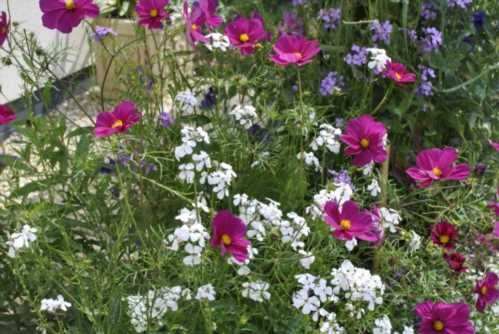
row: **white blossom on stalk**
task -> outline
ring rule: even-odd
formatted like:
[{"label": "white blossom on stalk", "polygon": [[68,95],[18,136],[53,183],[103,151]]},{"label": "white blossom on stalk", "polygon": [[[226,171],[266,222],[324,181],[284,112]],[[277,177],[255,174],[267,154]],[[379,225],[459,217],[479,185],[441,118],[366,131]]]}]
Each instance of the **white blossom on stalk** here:
[{"label": "white blossom on stalk", "polygon": [[371,183],[368,185],[367,189],[372,197],[376,197],[381,193],[381,189],[377,180],[375,179],[373,179]]},{"label": "white blossom on stalk", "polygon": [[260,280],[253,282],[246,282],[242,284],[242,296],[250,299],[257,302],[262,302],[270,299],[271,295],[268,291],[269,287],[270,287],[269,283]]},{"label": "white blossom on stalk", "polygon": [[57,311],[61,311],[66,312],[72,305],[72,304],[64,300],[63,296],[62,295],[58,295],[55,299],[50,298],[41,300],[41,304],[40,309],[41,311],[45,311],[51,313],[56,313]]},{"label": "white blossom on stalk", "polygon": [[178,178],[188,184],[193,184],[194,182],[195,173],[194,171],[195,167],[193,163],[188,163],[186,164],[180,164],[178,168],[180,172],[179,173]]},{"label": "white blossom on stalk", "polygon": [[247,129],[251,128],[253,125],[257,123],[258,117],[255,106],[250,105],[237,105],[233,110],[228,113],[233,116],[240,125]]},{"label": "white blossom on stalk", "polygon": [[23,225],[23,226],[20,232],[12,233],[8,238],[6,244],[9,248],[7,255],[12,258],[16,256],[18,252],[22,250],[30,247],[31,243],[37,240],[37,229],[33,228],[28,225]]},{"label": "white blossom on stalk", "polygon": [[402,219],[398,212],[394,209],[386,208],[382,207],[384,208],[380,208],[380,212],[384,228],[386,228],[392,233],[396,233],[396,226],[400,224],[400,222]]},{"label": "white blossom on stalk", "polygon": [[377,48],[368,48],[367,50],[370,54],[370,60],[368,63],[368,68],[374,71],[375,74],[379,74],[385,71],[386,65],[387,63],[391,61],[391,58],[387,56],[386,50]]},{"label": "white blossom on stalk", "polygon": [[230,42],[228,37],[220,33],[214,32],[207,35],[206,36],[207,40],[209,41],[203,44],[211,51],[215,50],[219,50],[223,52],[228,51],[226,50],[230,48]]},{"label": "white blossom on stalk", "polygon": [[297,158],[304,161],[304,162],[306,166],[314,168],[315,171],[319,171],[320,169],[320,164],[319,159],[315,156],[313,152],[301,152],[303,153],[298,153]]},{"label": "white blossom on stalk", "polygon": [[186,156],[189,156],[193,154],[193,151],[196,147],[198,143],[203,143],[210,144],[210,139],[207,132],[200,127],[195,128],[191,126],[184,126],[181,131],[181,138],[182,144],[175,148],[175,156],[177,160],[179,160]]},{"label": "white blossom on stalk", "polygon": [[200,179],[201,185],[206,183],[212,187],[212,190],[216,195],[219,200],[229,196],[229,188],[233,181],[238,175],[233,171],[232,166],[226,163],[220,163],[215,171],[210,173],[206,172],[203,172]]},{"label": "white blossom on stalk", "polygon": [[340,143],[339,138],[342,133],[341,129],[336,128],[328,124],[325,123],[320,125],[320,129],[319,134],[315,137],[310,145],[313,151],[317,151],[321,147],[325,147],[332,153],[338,154],[340,150]]},{"label": "white blossom on stalk", "polygon": [[372,334],[392,334],[392,327],[391,322],[388,316],[384,315],[384,316],[375,320],[375,326],[373,329]]},{"label": "white blossom on stalk", "polygon": [[216,292],[212,284],[207,284],[198,288],[195,298],[195,299],[200,301],[205,300],[210,301],[214,301],[216,297]]},{"label": "white blossom on stalk", "polygon": [[194,113],[194,109],[199,106],[199,101],[196,96],[195,96],[191,90],[187,90],[179,92],[176,96],[175,101],[179,103],[178,104],[180,108],[181,112],[184,116],[188,116],[193,114]]}]

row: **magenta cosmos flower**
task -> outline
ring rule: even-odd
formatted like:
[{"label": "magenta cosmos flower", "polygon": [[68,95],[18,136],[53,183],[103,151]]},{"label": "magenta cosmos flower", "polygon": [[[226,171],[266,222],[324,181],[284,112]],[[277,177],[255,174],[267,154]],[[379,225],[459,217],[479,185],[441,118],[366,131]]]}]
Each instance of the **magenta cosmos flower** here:
[{"label": "magenta cosmos flower", "polygon": [[218,0],[200,0],[199,2],[199,6],[203,14],[204,14],[206,25],[211,28],[215,28],[219,26],[223,23],[223,18],[220,16],[216,15],[216,13],[218,5]]},{"label": "magenta cosmos flower", "polygon": [[412,83],[416,81],[416,74],[408,72],[405,65],[398,63],[387,62],[385,69],[384,75],[389,78],[393,80],[397,85],[403,85]]},{"label": "magenta cosmos flower", "polygon": [[43,12],[42,21],[44,26],[50,29],[56,29],[63,33],[70,33],[74,28],[78,26],[83,19],[88,18],[93,18],[99,16],[99,7],[90,0],[40,0],[40,8]]},{"label": "magenta cosmos flower", "polygon": [[446,221],[441,222],[433,226],[431,234],[431,238],[434,244],[442,247],[446,249],[452,249],[454,245],[453,246],[453,242],[458,238],[458,232],[454,225],[451,224]]},{"label": "magenta cosmos flower", "polygon": [[415,311],[416,315],[422,319],[419,326],[419,334],[473,334],[475,333],[473,325],[470,319],[470,309],[468,305],[463,303],[452,304],[448,304],[440,302],[434,303],[431,301],[426,301],[417,305]]},{"label": "magenta cosmos flower", "polygon": [[417,182],[420,188],[425,188],[431,185],[434,181],[443,180],[465,180],[470,175],[470,167],[466,164],[455,165],[455,160],[457,160],[457,150],[454,148],[446,148],[442,149],[436,148],[424,150],[416,156],[416,167],[409,168],[406,172],[409,176]]},{"label": "magenta cosmos flower", "polygon": [[170,0],[139,0],[135,8],[139,19],[138,24],[149,29],[163,29],[163,21],[168,17],[168,13],[165,8],[168,4]]},{"label": "magenta cosmos flower", "polygon": [[271,60],[276,64],[284,66],[292,64],[296,64],[300,66],[310,63],[313,59],[320,51],[320,43],[316,40],[308,40],[304,37],[299,35],[293,35],[285,34],[280,36],[273,48],[275,54],[271,56]]},{"label": "magenta cosmos flower", "polygon": [[0,47],[1,47],[7,38],[9,30],[9,23],[6,12],[4,11],[3,10],[0,14]]},{"label": "magenta cosmos flower", "polygon": [[444,258],[451,269],[458,273],[461,273],[466,271],[467,269],[464,265],[464,264],[466,260],[464,256],[462,254],[458,252],[453,252],[455,253],[448,254],[444,254]]},{"label": "magenta cosmos flower", "polygon": [[493,234],[496,238],[499,238],[499,222],[496,222],[495,225],[494,229]]},{"label": "magenta cosmos flower", "polygon": [[239,262],[244,262],[248,257],[248,247],[252,243],[246,239],[246,226],[242,220],[235,216],[229,210],[221,210],[213,219],[211,243],[213,247],[221,249],[222,257],[225,253],[229,253]]},{"label": "magenta cosmos flower", "polygon": [[364,115],[349,121],[346,127],[346,132],[339,138],[342,142],[348,145],[348,147],[345,151],[346,154],[354,157],[352,163],[356,166],[360,167],[372,162],[381,163],[387,159],[387,153],[384,146],[385,137],[387,133],[386,129],[383,123],[375,121],[370,115]]},{"label": "magenta cosmos flower", "polygon": [[477,282],[474,291],[479,296],[476,303],[476,307],[478,311],[483,312],[487,306],[492,304],[499,300],[499,290],[497,286],[499,281],[498,276],[492,272],[488,272],[485,278]]},{"label": "magenta cosmos flower", "polygon": [[0,125],[3,125],[8,124],[15,120],[16,119],[16,115],[10,107],[6,105],[0,105]]},{"label": "magenta cosmos flower", "polygon": [[186,26],[187,36],[193,45],[197,44],[199,42],[205,43],[208,42],[208,38],[203,34],[203,28],[207,23],[206,15],[204,13],[199,3],[200,2],[194,2],[189,12],[189,2],[186,0],[184,0],[183,7],[183,14]]},{"label": "magenta cosmos flower", "polygon": [[[491,140],[489,140],[489,143],[491,146],[492,147],[497,151],[499,152],[499,143],[497,143]],[[0,44],[1,46],[1,41]]]},{"label": "magenta cosmos flower", "polygon": [[99,138],[114,135],[112,134],[127,132],[131,126],[140,121],[141,115],[137,110],[135,104],[131,101],[124,101],[117,105],[112,112],[102,112],[97,115],[96,126],[94,132],[95,136]]},{"label": "magenta cosmos flower", "polygon": [[326,223],[334,229],[333,235],[336,239],[343,240],[351,240],[355,238],[375,243],[380,239],[378,230],[373,221],[372,214],[367,211],[361,211],[358,207],[356,203],[352,201],[348,201],[344,203],[341,209],[338,203],[334,201],[328,201],[324,207],[325,214],[324,218]]},{"label": "magenta cosmos flower", "polygon": [[263,19],[256,11],[251,18],[240,17],[227,25],[224,32],[233,46],[239,49],[241,54],[246,55],[253,54],[255,49],[259,46],[261,41],[268,39],[269,35],[265,30]]}]

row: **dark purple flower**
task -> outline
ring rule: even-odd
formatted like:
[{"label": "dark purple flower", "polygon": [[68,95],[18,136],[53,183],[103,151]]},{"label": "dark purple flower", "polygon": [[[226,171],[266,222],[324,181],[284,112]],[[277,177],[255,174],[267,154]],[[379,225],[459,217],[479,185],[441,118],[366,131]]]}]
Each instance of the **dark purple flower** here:
[{"label": "dark purple flower", "polygon": [[482,28],[485,23],[486,15],[487,14],[483,11],[479,10],[473,13],[473,23],[476,29],[478,29]]},{"label": "dark purple flower", "polygon": [[215,91],[213,87],[210,87],[206,93],[202,101],[201,100],[201,105],[200,105],[202,109],[209,109],[213,108],[216,104],[217,98],[216,100],[216,95]]},{"label": "dark purple flower", "polygon": [[333,94],[333,92],[337,91],[341,91],[344,86],[344,81],[343,77],[336,72],[329,72],[325,78],[321,81],[320,90],[320,94],[323,96],[328,96]]},{"label": "dark purple flower", "polygon": [[308,1],[306,0],[292,0],[292,5],[295,6],[299,6],[304,4]]},{"label": "dark purple flower", "polygon": [[335,29],[337,28],[341,21],[342,15],[341,9],[337,8],[332,8],[328,9],[321,9],[319,12],[318,16],[321,21],[322,19],[324,29],[328,30]]},{"label": "dark purple flower", "polygon": [[372,41],[375,42],[384,42],[385,44],[389,44],[392,31],[393,28],[391,23],[388,21],[382,22],[382,23],[377,20],[371,23],[370,28],[370,29],[373,35],[372,36]]},{"label": "dark purple flower", "polygon": [[285,34],[290,34],[303,35],[304,31],[304,24],[302,19],[294,12],[288,12],[283,13],[283,18],[279,25],[278,30],[280,35]]},{"label": "dark purple flower", "polygon": [[367,63],[367,59],[368,53],[367,48],[358,46],[359,45],[353,44],[350,53],[346,55],[344,59],[345,61],[348,65],[359,66],[363,65]]},{"label": "dark purple flower", "polygon": [[478,163],[475,167],[474,169],[474,173],[478,176],[483,176],[485,173],[487,169],[487,165],[486,165],[482,163]]},{"label": "dark purple flower", "polygon": [[461,273],[467,271],[467,267],[464,266],[465,258],[462,254],[457,252],[454,252],[450,254],[446,253],[444,254],[444,258],[448,264],[451,269],[458,273]]}]

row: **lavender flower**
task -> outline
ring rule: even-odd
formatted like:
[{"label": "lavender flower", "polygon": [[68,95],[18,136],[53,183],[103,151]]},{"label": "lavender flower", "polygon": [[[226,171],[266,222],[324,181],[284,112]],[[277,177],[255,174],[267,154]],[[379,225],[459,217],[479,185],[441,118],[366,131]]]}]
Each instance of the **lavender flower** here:
[{"label": "lavender flower", "polygon": [[320,92],[321,96],[328,96],[332,94],[334,93],[332,92],[339,90],[340,92],[343,87],[344,89],[344,78],[340,75],[337,74],[337,72],[329,72],[325,78],[321,81]]},{"label": "lavender flower", "polygon": [[95,30],[91,35],[92,38],[97,41],[101,41],[102,39],[108,35],[110,35],[117,36],[118,34],[110,27],[97,26],[96,25]]},{"label": "lavender flower", "polygon": [[431,21],[436,19],[437,18],[437,14],[435,5],[433,3],[429,2],[423,2],[421,6],[421,12],[420,14],[423,19],[427,21]]},{"label": "lavender flower", "polygon": [[159,116],[159,119],[163,127],[166,128],[170,127],[174,122],[175,120],[172,114],[168,112],[161,112]]},{"label": "lavender flower", "polygon": [[367,48],[359,46],[355,44],[353,44],[350,53],[346,55],[344,59],[345,61],[348,65],[359,66],[363,65],[367,63],[367,57],[368,53]]},{"label": "lavender flower", "polygon": [[385,43],[385,44],[389,44],[390,43],[390,39],[393,28],[392,24],[388,21],[381,23],[377,20],[375,20],[375,21],[371,23],[370,27],[372,34],[373,32],[372,41],[374,42],[381,41]]},{"label": "lavender flower", "polygon": [[419,65],[418,68],[419,68],[421,72],[420,76],[421,80],[420,84],[417,89],[416,93],[420,96],[432,96],[433,94],[433,86],[430,80],[436,78],[436,76],[435,71],[431,68],[423,65]]},{"label": "lavender flower", "polygon": [[292,34],[303,35],[304,33],[304,25],[303,21],[296,13],[287,11],[283,15],[283,17],[281,22],[280,23],[278,28],[279,34]]},{"label": "lavender flower", "polygon": [[339,172],[337,172],[333,170],[329,170],[329,174],[333,177],[333,181],[335,184],[342,185],[349,185],[352,189],[353,190],[355,189],[351,179],[346,170],[342,170]]},{"label": "lavender flower", "polygon": [[295,6],[299,6],[305,4],[307,0],[292,0],[292,5]]},{"label": "lavender flower", "polygon": [[458,7],[462,9],[466,9],[472,2],[474,0],[449,0],[447,1],[449,9],[450,8],[453,8]]},{"label": "lavender flower", "polygon": [[329,9],[322,9],[320,10],[318,15],[319,19],[323,21],[323,23],[324,29],[328,30],[332,29],[336,29],[341,21],[342,13],[341,14],[341,9],[331,8]]},{"label": "lavender flower", "polygon": [[431,53],[439,49],[442,45],[443,41],[443,37],[441,32],[435,28],[433,27],[423,28],[423,37],[420,42],[421,51],[424,53]]}]

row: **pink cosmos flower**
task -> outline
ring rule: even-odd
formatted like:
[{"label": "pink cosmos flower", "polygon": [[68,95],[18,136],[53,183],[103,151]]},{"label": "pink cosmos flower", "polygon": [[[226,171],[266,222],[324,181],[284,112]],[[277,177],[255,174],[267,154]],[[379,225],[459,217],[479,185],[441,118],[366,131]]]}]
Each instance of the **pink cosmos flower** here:
[{"label": "pink cosmos flower", "polygon": [[466,164],[455,165],[455,161],[457,158],[457,150],[454,148],[446,148],[442,149],[436,148],[422,150],[416,157],[416,167],[412,167],[406,170],[407,174],[418,183],[418,187],[425,188],[431,185],[434,181],[443,180],[465,180],[470,175],[470,167]]},{"label": "pink cosmos flower", "polygon": [[15,120],[16,119],[16,115],[10,107],[6,105],[0,105],[0,125],[3,125],[8,124]]},{"label": "pink cosmos flower", "polygon": [[384,146],[385,137],[387,133],[386,129],[383,123],[375,121],[370,115],[364,115],[349,121],[346,127],[346,132],[339,138],[342,142],[348,145],[348,147],[345,151],[346,154],[350,156],[354,156],[352,163],[356,166],[360,167],[372,162],[381,163],[387,159],[387,152]]},{"label": "pink cosmos flower", "polygon": [[495,224],[494,231],[493,233],[495,237],[499,238],[499,222],[496,222]]},{"label": "pink cosmos flower", "polygon": [[366,211],[361,211],[358,207],[356,203],[352,201],[348,201],[344,203],[341,209],[338,203],[334,201],[328,201],[325,205],[324,209],[325,213],[324,218],[326,223],[331,226],[334,230],[332,234],[336,238],[340,240],[351,240],[355,238],[376,243],[380,240],[379,232],[375,224],[374,225],[372,214]]},{"label": "pink cosmos flower", "polygon": [[487,306],[496,302],[499,298],[499,290],[497,286],[499,281],[498,276],[492,272],[488,272],[485,278],[477,282],[475,286],[474,291],[478,296],[476,307],[479,312],[483,312]]},{"label": "pink cosmos flower", "polygon": [[419,327],[419,334],[474,334],[475,332],[472,322],[470,320],[470,309],[468,305],[463,303],[449,304],[440,302],[434,303],[431,301],[426,301],[417,305],[415,311],[416,314],[421,320]]},{"label": "pink cosmos flower", "polygon": [[216,12],[218,5],[218,0],[200,0],[199,5],[205,17],[206,25],[210,27],[211,28],[215,28],[219,26],[223,23],[223,18],[220,16],[216,16]]},{"label": "pink cosmos flower", "polygon": [[499,143],[497,143],[491,140],[489,140],[489,144],[497,151],[499,152]]},{"label": "pink cosmos flower", "polygon": [[499,216],[499,202],[495,201],[493,202],[489,202],[488,205],[489,208],[495,211],[495,215],[498,216]]},{"label": "pink cosmos flower", "polygon": [[386,65],[384,75],[389,78],[393,80],[397,85],[403,85],[412,83],[416,81],[416,74],[408,72],[405,65],[398,63],[387,62]]},{"label": "pink cosmos flower", "polygon": [[4,11],[3,10],[0,14],[0,47],[1,47],[7,38],[9,30],[9,23],[6,12]]},{"label": "pink cosmos flower", "polygon": [[114,135],[112,134],[127,132],[131,126],[140,121],[141,117],[140,113],[137,110],[135,104],[131,101],[124,101],[117,105],[112,112],[102,112],[97,115],[96,126],[94,131],[94,135],[99,138]]},{"label": "pink cosmos flower", "polygon": [[465,258],[461,253],[457,252],[454,252],[450,254],[444,254],[444,258],[448,264],[450,268],[457,272],[457,273],[461,273],[467,271],[467,267],[464,266]]},{"label": "pink cosmos flower", "polygon": [[441,222],[433,226],[431,234],[431,238],[434,244],[442,247],[446,249],[453,249],[453,242],[458,238],[458,232],[454,225],[451,224],[446,221]]},{"label": "pink cosmos flower", "polygon": [[255,49],[260,45],[259,42],[267,39],[269,35],[265,30],[263,19],[256,11],[251,18],[240,17],[227,25],[224,32],[233,46],[239,49],[242,55],[248,55],[254,53]]},{"label": "pink cosmos flower", "polygon": [[222,210],[213,218],[212,227],[213,232],[212,233],[211,243],[213,247],[220,248],[222,256],[228,252],[239,262],[244,262],[248,257],[248,247],[252,243],[246,239],[246,226],[242,220],[235,216],[229,210]]},{"label": "pink cosmos flower", "polygon": [[205,14],[199,3],[200,2],[194,2],[189,12],[189,2],[186,0],[184,0],[183,7],[183,13],[184,19],[186,26],[187,34],[188,38],[191,42],[194,45],[200,42],[204,43],[208,42],[208,38],[203,34],[203,26],[207,24],[207,19]]},{"label": "pink cosmos flower", "polygon": [[50,29],[56,29],[63,33],[70,33],[74,28],[78,26],[83,19],[88,18],[93,18],[99,16],[99,7],[93,3],[93,0],[40,0],[40,8],[43,12],[42,21],[44,26]]},{"label": "pink cosmos flower", "polygon": [[318,40],[307,40],[304,36],[296,35],[282,34],[273,47],[275,54],[271,56],[271,60],[276,64],[284,66],[292,64],[296,64],[300,66],[310,63],[313,59],[320,51],[320,45]]},{"label": "pink cosmos flower", "polygon": [[165,8],[168,4],[170,0],[139,0],[135,8],[139,19],[138,23],[142,26],[152,30],[153,29],[163,29],[163,22],[169,15]]}]

